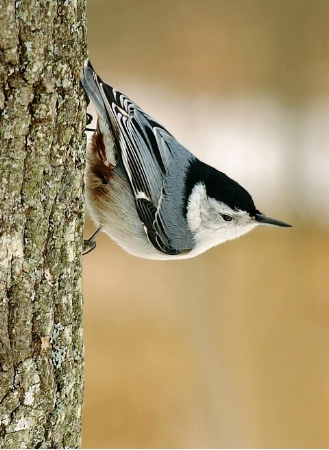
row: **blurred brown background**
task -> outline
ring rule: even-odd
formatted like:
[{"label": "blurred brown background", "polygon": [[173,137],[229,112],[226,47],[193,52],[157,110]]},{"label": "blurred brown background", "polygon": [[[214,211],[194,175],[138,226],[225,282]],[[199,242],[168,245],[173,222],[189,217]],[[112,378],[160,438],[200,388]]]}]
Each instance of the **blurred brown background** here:
[{"label": "blurred brown background", "polygon": [[[128,95],[172,132],[180,142],[202,159],[228,174],[251,192],[258,208],[271,216],[293,223],[293,229],[260,228],[236,241],[224,244],[195,259],[175,262],[161,262],[142,260],[126,254],[105,236],[99,236],[96,250],[84,258],[86,376],[83,424],[83,447],[329,447],[329,276],[328,272],[329,224],[329,152],[329,1],[316,0],[88,0],[88,27],[89,55],[95,68],[103,78]],[[92,224],[86,223],[86,237],[93,231]]]}]

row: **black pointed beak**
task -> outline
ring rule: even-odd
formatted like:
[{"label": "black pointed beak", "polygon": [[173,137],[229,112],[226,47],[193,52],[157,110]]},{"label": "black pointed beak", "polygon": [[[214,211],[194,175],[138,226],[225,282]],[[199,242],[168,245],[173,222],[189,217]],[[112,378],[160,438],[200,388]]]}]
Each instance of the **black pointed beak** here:
[{"label": "black pointed beak", "polygon": [[275,219],[270,218],[261,213],[256,213],[255,216],[256,222],[258,222],[260,224],[276,226],[283,227],[290,227],[293,225],[290,225],[284,222],[279,221]]}]

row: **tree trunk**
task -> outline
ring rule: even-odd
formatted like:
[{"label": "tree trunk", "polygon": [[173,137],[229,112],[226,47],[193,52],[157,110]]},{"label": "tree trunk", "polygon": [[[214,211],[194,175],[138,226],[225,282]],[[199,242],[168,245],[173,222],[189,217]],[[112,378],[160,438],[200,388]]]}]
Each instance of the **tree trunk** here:
[{"label": "tree trunk", "polygon": [[82,295],[81,268],[82,233],[84,220],[83,176],[85,152],[85,98],[79,82],[83,61],[86,56],[85,0],[1,0],[0,5],[0,260],[0,448],[79,448],[81,436],[81,415],[83,391]]}]

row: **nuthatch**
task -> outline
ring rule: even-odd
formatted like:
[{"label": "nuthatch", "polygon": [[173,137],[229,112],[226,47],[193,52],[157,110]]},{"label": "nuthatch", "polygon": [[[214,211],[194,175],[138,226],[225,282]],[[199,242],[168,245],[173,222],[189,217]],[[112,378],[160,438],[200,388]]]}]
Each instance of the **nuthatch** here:
[{"label": "nuthatch", "polygon": [[98,116],[97,127],[92,137],[87,156],[86,181],[86,200],[88,209],[98,229],[94,236],[85,242],[85,254],[95,247],[94,237],[101,229],[129,253],[140,257],[152,259],[174,259],[194,257],[216,245],[243,235],[258,225],[291,226],[285,223],[268,217],[257,210],[250,194],[236,182],[221,172],[199,160],[179,143],[168,131],[127,97],[102,81],[87,59],[82,78],[82,84],[89,98],[94,105]]}]

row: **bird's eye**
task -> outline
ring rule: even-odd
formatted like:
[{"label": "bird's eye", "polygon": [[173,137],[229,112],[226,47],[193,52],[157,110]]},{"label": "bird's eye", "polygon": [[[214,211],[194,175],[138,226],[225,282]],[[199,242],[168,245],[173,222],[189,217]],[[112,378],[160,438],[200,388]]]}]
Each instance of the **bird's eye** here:
[{"label": "bird's eye", "polygon": [[232,221],[232,216],[225,214],[221,214],[222,218],[226,221]]}]

